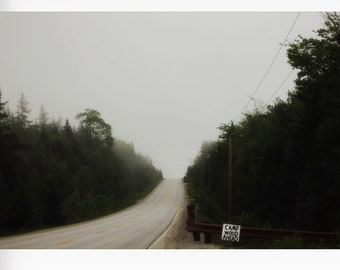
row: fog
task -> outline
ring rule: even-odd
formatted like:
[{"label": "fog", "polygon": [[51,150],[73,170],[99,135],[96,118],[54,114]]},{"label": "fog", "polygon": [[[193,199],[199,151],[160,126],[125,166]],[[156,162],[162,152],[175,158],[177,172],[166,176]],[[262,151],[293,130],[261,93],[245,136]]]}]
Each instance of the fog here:
[{"label": "fog", "polygon": [[[197,154],[203,141],[218,139],[218,125],[232,121],[239,122],[243,113],[273,102],[275,98],[287,99],[287,92],[294,89],[295,72],[283,83],[291,71],[286,55],[287,46],[283,46],[265,78],[265,74],[283,42],[293,42],[300,34],[306,38],[314,35],[313,31],[321,27],[323,20],[319,12],[303,12],[298,16],[298,12],[137,12],[43,13],[2,13],[0,15],[0,87],[3,93],[3,100],[8,100],[10,109],[15,112],[19,97],[23,92],[28,102],[32,121],[38,117],[42,104],[50,117],[68,119],[74,126],[78,125],[74,115],[89,108],[99,111],[103,119],[112,126],[113,136],[133,144],[137,152],[150,157],[157,168],[161,169],[166,179],[183,177],[190,162]],[[254,96],[254,91],[264,77],[263,82]]]}]

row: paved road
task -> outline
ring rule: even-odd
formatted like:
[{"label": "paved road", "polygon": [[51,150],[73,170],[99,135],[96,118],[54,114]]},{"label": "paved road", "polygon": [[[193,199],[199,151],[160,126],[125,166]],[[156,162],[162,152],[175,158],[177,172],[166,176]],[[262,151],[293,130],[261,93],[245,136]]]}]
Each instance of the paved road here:
[{"label": "paved road", "polygon": [[157,188],[148,196],[137,204],[129,208],[111,215],[91,221],[81,223],[73,225],[55,228],[23,235],[0,238],[0,248],[3,249],[108,249],[143,249],[149,247],[152,242],[168,227],[181,205],[184,199],[184,189],[182,181],[178,179],[168,179],[161,182]]}]

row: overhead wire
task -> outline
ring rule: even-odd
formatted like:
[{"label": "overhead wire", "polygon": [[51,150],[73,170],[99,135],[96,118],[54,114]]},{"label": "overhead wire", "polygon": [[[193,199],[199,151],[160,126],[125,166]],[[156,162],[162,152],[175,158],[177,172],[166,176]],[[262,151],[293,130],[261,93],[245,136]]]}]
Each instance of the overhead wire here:
[{"label": "overhead wire", "polygon": [[252,99],[253,99],[255,95],[258,91],[263,82],[269,73],[278,56],[280,52],[284,46],[286,41],[297,21],[301,13],[302,12],[298,12],[297,16],[296,16],[294,21],[279,48],[271,63],[267,69],[264,75],[260,81],[256,88],[252,94],[249,98],[248,102],[246,104],[243,108],[239,115],[237,116],[236,120],[240,119],[239,118],[247,107]]},{"label": "overhead wire", "polygon": [[[267,76],[277,58],[279,54],[286,42],[288,37],[296,23],[298,18],[299,18],[301,12],[299,12],[295,18],[295,19],[284,39],[278,51],[272,61],[266,72],[262,78],[260,82],[251,96],[249,96],[249,100],[237,118],[238,119],[250,102],[251,100],[255,101],[254,97],[255,95],[258,91],[263,82]],[[295,70],[293,68],[289,73],[284,79],[268,100],[266,101],[265,106],[267,106],[272,99],[278,92],[289,78]],[[254,127],[247,131],[247,135],[253,134],[254,132],[258,131],[259,128],[256,124]],[[246,148],[245,144],[238,149],[238,151],[242,151]]]},{"label": "overhead wire", "polygon": [[[279,86],[272,95],[267,101],[264,106],[267,106],[268,104],[271,100],[277,93],[282,87],[288,79],[292,74],[294,71],[294,69],[293,68],[290,72],[281,83]],[[254,125],[251,129],[247,131],[247,136],[250,136],[252,134],[256,134],[257,131],[259,131],[259,127],[258,125]],[[246,145],[245,145],[238,147],[237,151],[240,152],[245,149],[246,149]]]},{"label": "overhead wire", "polygon": [[275,96],[285,83],[292,74],[294,71],[294,70],[293,68],[290,72],[282,82],[280,85],[272,95],[267,101],[264,105],[265,106],[267,106],[274,96]]},{"label": "overhead wire", "polygon": [[[262,78],[260,82],[257,86],[255,90],[249,98],[249,100],[242,110],[241,112],[236,119],[237,121],[241,115],[247,107],[249,104],[251,100],[255,100],[254,97],[257,92],[270,71],[277,58],[289,36],[299,17],[301,13],[299,11],[293,22],[280,47],[273,59],[267,70]],[[295,70],[293,68],[285,78],[264,105],[266,106],[278,92],[289,78]],[[256,124],[255,126],[246,132],[248,136],[258,130],[259,127]],[[246,147],[245,146],[241,146],[238,150],[242,150]]]}]

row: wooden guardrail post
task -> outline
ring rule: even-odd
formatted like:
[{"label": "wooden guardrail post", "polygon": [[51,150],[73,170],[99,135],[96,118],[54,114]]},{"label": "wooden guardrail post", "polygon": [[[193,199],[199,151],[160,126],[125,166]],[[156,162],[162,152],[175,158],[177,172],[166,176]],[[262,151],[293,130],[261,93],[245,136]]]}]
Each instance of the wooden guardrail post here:
[{"label": "wooden guardrail post", "polygon": [[204,233],[204,240],[205,244],[208,244],[212,242],[212,235],[209,233]]},{"label": "wooden guardrail post", "polygon": [[[276,229],[262,228],[246,227],[242,227],[241,232],[242,238],[248,237],[249,238],[272,239],[278,239],[298,237],[305,242],[315,242],[331,244],[335,244],[339,243],[340,236],[340,232],[324,232],[306,231],[290,230]],[[212,243],[212,234],[219,235],[221,234],[223,228],[221,224],[211,224],[198,222],[194,220],[194,216],[189,214],[190,220],[188,217],[187,224],[187,231],[193,233],[194,241],[200,241],[200,233],[204,233],[204,243]],[[194,206],[188,206],[188,212],[193,211],[194,213]]]},{"label": "wooden guardrail post", "polygon": [[[187,211],[188,215],[187,220],[187,227],[193,225],[195,220],[196,220],[196,214],[195,216],[196,211],[195,211],[196,206],[195,204],[191,204],[187,206]],[[196,231],[194,231],[192,232],[194,240],[195,241],[200,241],[200,232]]]},{"label": "wooden guardrail post", "polygon": [[194,241],[200,241],[200,232],[195,232],[197,231],[193,232]]},{"label": "wooden guardrail post", "polygon": [[187,222],[191,221],[195,221],[196,217],[195,216],[195,204],[189,204],[191,205],[187,205],[187,212],[188,216],[187,218]]}]

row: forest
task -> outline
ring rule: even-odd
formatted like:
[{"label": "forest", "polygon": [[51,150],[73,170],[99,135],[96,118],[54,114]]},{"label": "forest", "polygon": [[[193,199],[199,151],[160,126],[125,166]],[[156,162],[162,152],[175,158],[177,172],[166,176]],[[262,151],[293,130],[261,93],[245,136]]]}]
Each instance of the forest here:
[{"label": "forest", "polygon": [[[273,104],[245,113],[238,123],[231,122],[218,127],[221,135],[214,141],[204,142],[193,163],[188,167],[184,179],[188,184],[190,196],[198,200],[198,220],[213,223],[231,223],[247,226],[322,231],[340,231],[340,85],[340,18],[338,13],[325,13],[322,29],[315,30],[316,38],[306,38],[301,36],[296,40],[288,44],[287,55],[288,63],[298,72],[294,89],[289,92],[287,100],[276,99]],[[228,174],[232,174],[231,196],[228,195]],[[228,166],[230,157],[232,166]],[[230,217],[228,213],[229,206],[231,210]]]},{"label": "forest", "polygon": [[75,116],[80,125],[76,128],[71,126],[67,119],[64,124],[59,121],[51,120],[42,105],[39,116],[34,122],[29,119],[29,105],[23,93],[18,101],[17,109],[14,113],[10,111],[0,91],[0,196],[1,200],[0,209],[0,235],[6,235],[74,223],[110,214],[134,203],[149,192],[163,179],[162,172],[154,167],[150,158],[136,152],[133,145],[112,137],[112,127],[103,120],[99,112],[92,109],[87,109]]}]

